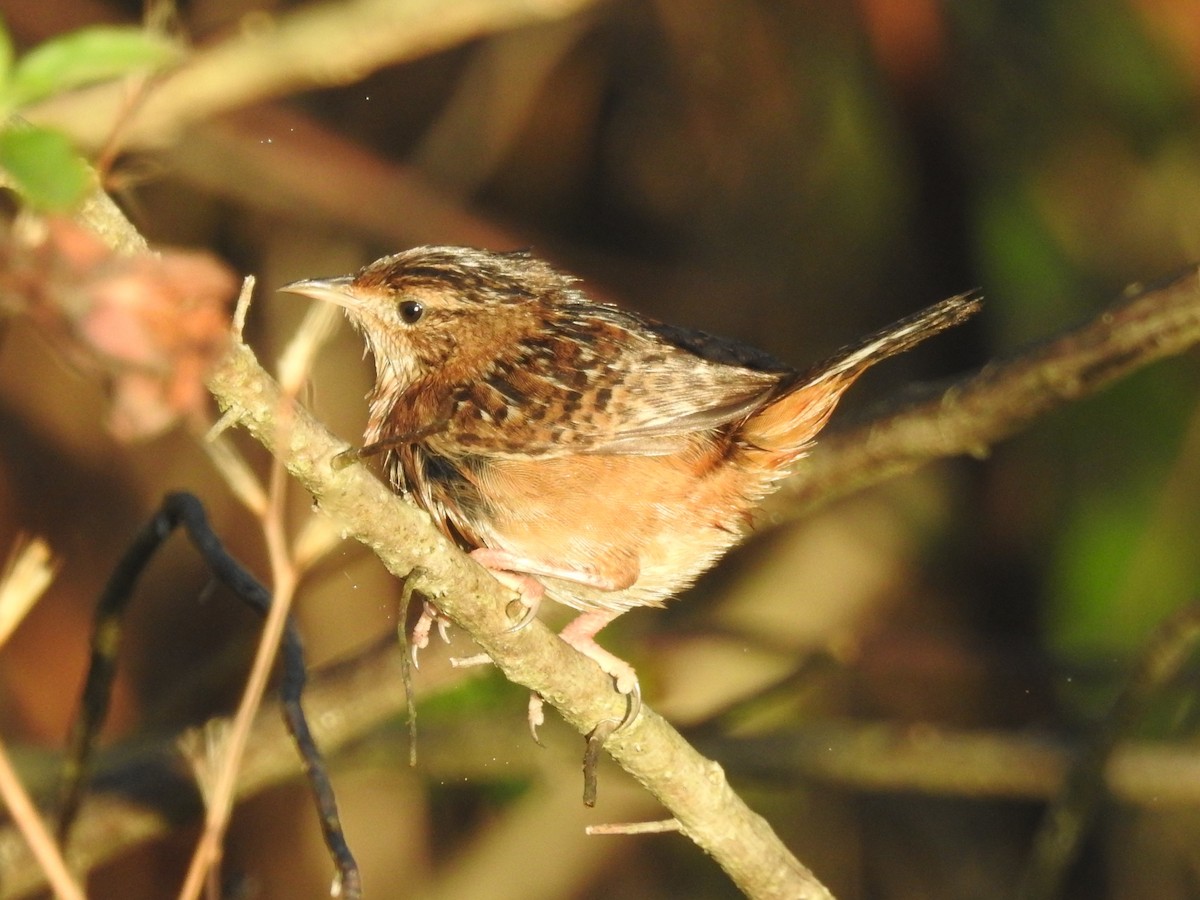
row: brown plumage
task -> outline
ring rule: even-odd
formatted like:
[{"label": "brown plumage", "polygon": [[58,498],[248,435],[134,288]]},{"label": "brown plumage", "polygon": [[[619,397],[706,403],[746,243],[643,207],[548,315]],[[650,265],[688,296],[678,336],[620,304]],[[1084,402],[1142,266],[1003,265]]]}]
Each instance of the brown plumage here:
[{"label": "brown plumage", "polygon": [[943,301],[845,349],[803,373],[738,342],[664,324],[586,297],[573,279],[526,253],[498,253],[454,247],[420,247],[375,261],[351,277],[295,282],[284,290],[337,303],[362,333],[377,367],[363,454],[381,453],[390,483],[429,512],[444,532],[493,570],[521,575],[507,579],[533,604],[539,591],[583,612],[562,635],[594,659],[628,692],[637,685],[632,669],[594,644],[594,634],[617,615],[636,606],[659,605],[690,584],[746,533],[752,511],[807,451],[846,389],[870,366],[970,317],[980,304],[966,295]]}]

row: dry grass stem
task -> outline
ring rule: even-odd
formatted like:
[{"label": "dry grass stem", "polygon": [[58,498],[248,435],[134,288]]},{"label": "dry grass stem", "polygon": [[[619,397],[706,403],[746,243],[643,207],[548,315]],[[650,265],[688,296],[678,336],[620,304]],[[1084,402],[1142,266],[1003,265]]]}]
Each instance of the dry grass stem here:
[{"label": "dry grass stem", "polygon": [[23,542],[19,541],[12,551],[3,571],[0,575],[0,647],[4,646],[8,639],[54,578],[57,566],[45,541],[36,537]]}]

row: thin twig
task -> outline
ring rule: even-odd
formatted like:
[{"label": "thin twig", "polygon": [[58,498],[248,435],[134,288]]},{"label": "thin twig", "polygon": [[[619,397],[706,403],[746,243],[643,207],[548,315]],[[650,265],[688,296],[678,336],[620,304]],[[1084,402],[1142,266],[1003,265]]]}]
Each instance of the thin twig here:
[{"label": "thin twig", "polygon": [[[58,841],[65,846],[71,833],[93,759],[96,740],[107,715],[116,668],[122,618],[142,573],[171,533],[181,526],[216,578],[265,618],[277,607],[268,591],[228,551],[209,525],[200,500],[187,493],[167,494],[155,515],[139,530],[110,575],[96,608],[91,644],[91,659],[78,715],[73,723],[60,787]],[[348,898],[361,897],[358,868],[347,847],[323,761],[310,732],[300,701],[307,674],[298,632],[290,618],[285,618],[283,639],[270,648],[284,647],[280,698],[285,721],[301,755],[321,817],[323,833]],[[220,856],[220,834],[224,826],[221,808],[228,817],[229,800],[220,794],[222,780],[236,780],[244,735],[223,741],[230,751],[218,771],[205,829],[186,888],[193,892]],[[206,738],[237,732],[236,727],[204,729]],[[252,691],[245,705],[254,710]]]},{"label": "thin twig", "polygon": [[210,430],[209,434],[201,438],[199,442],[215,468],[223,477],[234,496],[256,517],[260,518],[265,515],[269,502],[267,493],[246,461],[240,454],[226,435]]},{"label": "thin twig", "polygon": [[399,645],[405,649],[402,655],[401,678],[405,694],[407,707],[407,722],[409,746],[409,765],[414,768],[418,763],[418,717],[413,672],[416,662],[416,653],[420,648],[414,644],[410,646],[406,631],[410,606],[415,587],[424,574],[414,570],[404,581],[397,616],[397,634]]},{"label": "thin twig", "polygon": [[84,900],[85,893],[69,872],[58,845],[22,784],[12,764],[4,744],[0,740],[0,794],[15,824],[22,834],[50,885],[60,900]]},{"label": "thin twig", "polygon": [[634,835],[676,832],[681,830],[680,824],[676,818],[656,821],[628,823],[612,823],[586,826],[586,833],[590,835]]},{"label": "thin twig", "polygon": [[13,548],[0,576],[0,647],[4,646],[14,631],[54,578],[57,567],[47,544],[40,538],[33,538],[27,541],[19,540]]},{"label": "thin twig", "polygon": [[[288,544],[286,522],[287,471],[277,457],[273,458],[265,505],[258,511],[272,573],[273,599],[264,627],[255,660],[224,748],[219,773],[207,798],[205,829],[197,845],[180,896],[182,900],[197,898],[206,876],[220,860],[221,847],[233,805],[238,772],[250,736],[253,720],[260,706],[288,620],[289,611],[302,573]],[[299,331],[280,359],[279,369],[287,389],[286,400],[291,403],[303,384],[315,355],[332,331],[332,311],[313,305]],[[248,279],[235,320],[235,335],[240,335],[254,282]],[[335,884],[334,895],[360,896],[355,866],[350,862],[356,878],[353,884]],[[279,415],[280,440],[286,442],[288,426],[287,405],[283,404]],[[242,462],[221,470],[231,476],[249,469]],[[252,502],[258,500],[258,492],[243,484],[242,490]],[[228,448],[234,461],[242,460]],[[336,854],[343,848],[330,847]]]},{"label": "thin twig", "polygon": [[1050,900],[1058,896],[1070,866],[1074,862],[1086,831],[1099,810],[1106,793],[1105,770],[1118,743],[1146,712],[1151,700],[1173,679],[1192,655],[1200,638],[1200,602],[1194,602],[1175,612],[1160,625],[1142,650],[1131,674],[1095,734],[1078,756],[1059,795],[1046,811],[1018,892],[1020,900]]},{"label": "thin twig", "polygon": [[[22,783],[11,761],[4,742],[0,739],[0,796],[55,893],[63,900],[83,900],[84,893],[69,871],[60,849]],[[2,647],[54,577],[55,568],[48,545],[38,537],[15,546],[0,578],[0,647]]]},{"label": "thin twig", "polygon": [[230,730],[223,747],[224,751],[211,789],[206,796],[205,828],[195,850],[180,895],[181,900],[192,900],[199,896],[207,874],[220,858],[223,839],[232,807],[238,769],[248,741],[253,720],[260,704],[272,671],[297,584],[295,573],[287,559],[285,540],[282,535],[282,514],[278,480],[274,476],[268,495],[271,501],[262,521],[272,573],[272,601],[265,621],[252,668]]}]

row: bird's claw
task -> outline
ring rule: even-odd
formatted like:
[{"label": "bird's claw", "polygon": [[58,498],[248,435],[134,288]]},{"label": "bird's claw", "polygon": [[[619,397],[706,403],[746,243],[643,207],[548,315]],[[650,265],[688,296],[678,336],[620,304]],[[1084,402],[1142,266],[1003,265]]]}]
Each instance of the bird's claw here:
[{"label": "bird's claw", "polygon": [[505,630],[505,633],[512,633],[520,631],[529,626],[536,617],[540,604],[540,597],[528,598],[526,594],[519,592],[520,596],[509,607],[508,611],[511,619],[515,611],[513,607],[518,604],[523,611],[519,619]]},{"label": "bird's claw", "polygon": [[414,668],[419,668],[418,651],[425,649],[429,643],[432,628],[436,625],[438,633],[444,643],[449,643],[449,638],[447,630],[449,621],[433,604],[426,602],[419,617],[412,630],[410,640],[410,653]]},{"label": "bird's claw", "polygon": [[360,461],[362,457],[361,449],[357,447],[350,447],[334,455],[331,460],[331,467],[336,471],[340,471]]},{"label": "bird's claw", "polygon": [[529,697],[527,713],[528,724],[532,738],[538,745],[543,746],[537,730],[545,723],[544,698],[539,694],[533,691]]}]

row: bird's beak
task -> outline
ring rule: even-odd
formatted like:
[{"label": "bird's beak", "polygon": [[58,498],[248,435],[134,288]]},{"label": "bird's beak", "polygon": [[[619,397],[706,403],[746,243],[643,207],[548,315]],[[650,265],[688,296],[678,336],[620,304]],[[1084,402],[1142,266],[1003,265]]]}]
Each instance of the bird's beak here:
[{"label": "bird's beak", "polygon": [[353,276],[341,276],[324,279],[313,279],[296,281],[281,287],[279,291],[292,293],[331,303],[343,307],[353,307],[358,305],[357,299],[350,289]]}]

